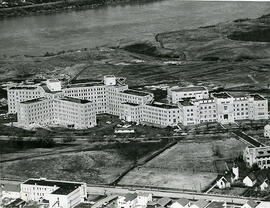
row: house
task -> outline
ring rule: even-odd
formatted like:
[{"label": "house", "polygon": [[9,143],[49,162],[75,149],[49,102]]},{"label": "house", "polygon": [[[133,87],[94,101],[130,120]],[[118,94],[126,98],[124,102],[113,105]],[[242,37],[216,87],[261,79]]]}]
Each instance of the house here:
[{"label": "house", "polygon": [[19,198],[16,199],[7,205],[5,205],[5,208],[23,208],[26,203],[25,201]]},{"label": "house", "polygon": [[186,208],[190,207],[191,204],[189,200],[184,198],[182,198],[178,200],[172,203],[173,204],[169,207],[172,208]]},{"label": "house", "polygon": [[206,208],[227,208],[227,206],[226,202],[220,201],[211,201],[213,202],[209,202],[211,203],[207,205]]},{"label": "house", "polygon": [[247,201],[243,206],[242,204],[241,208],[256,208],[257,204],[255,201],[251,200]]},{"label": "house", "polygon": [[189,207],[191,208],[206,208],[209,203],[208,201],[204,200],[199,200],[197,201],[193,204]]},{"label": "house", "polygon": [[260,202],[260,204],[255,208],[269,208],[270,206],[270,202],[262,201],[264,202]]},{"label": "house", "polygon": [[129,193],[124,196],[119,196],[117,200],[117,207],[120,208],[128,208],[135,207],[135,206],[137,203],[137,195],[138,197],[137,193]]},{"label": "house", "polygon": [[172,201],[173,200],[167,197],[162,197],[164,198],[160,198],[157,202],[157,206],[158,205],[165,207],[171,204]]},{"label": "house", "polygon": [[224,175],[219,177],[217,180],[216,184],[219,189],[224,189],[232,186],[230,185],[235,182],[233,181],[237,180],[235,179],[239,177],[239,175],[235,175],[233,171],[230,171],[228,172]]},{"label": "house", "polygon": [[152,200],[152,194],[150,193],[138,193],[137,196],[137,206],[143,207],[147,207],[148,202],[151,202]]},{"label": "house", "polygon": [[231,187],[231,183],[224,177],[226,176],[222,176],[217,180],[216,184],[219,189],[224,189],[230,187]]},{"label": "house", "polygon": [[20,184],[11,182],[9,183],[1,184],[1,190],[2,198],[10,198],[14,199],[19,198],[21,197],[20,192]]},{"label": "house", "polygon": [[253,173],[251,173],[243,179],[243,184],[244,182],[245,186],[252,187],[256,184],[257,180],[255,174]]},{"label": "house", "polygon": [[270,124],[267,124],[264,128],[264,137],[269,138],[270,138]]},{"label": "house", "polygon": [[268,188],[270,184],[268,179],[266,179],[258,186],[260,186],[260,190],[263,191],[264,191]]}]

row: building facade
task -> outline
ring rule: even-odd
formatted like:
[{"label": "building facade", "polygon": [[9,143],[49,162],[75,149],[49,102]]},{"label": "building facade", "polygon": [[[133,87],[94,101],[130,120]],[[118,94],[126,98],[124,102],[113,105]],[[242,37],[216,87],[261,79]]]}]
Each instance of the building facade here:
[{"label": "building facade", "polygon": [[262,96],[257,94],[240,97],[235,97],[225,92],[209,94],[208,90],[204,87],[174,87],[168,89],[168,99],[171,104],[160,103],[154,102],[154,96],[152,93],[129,89],[124,78],[118,78],[112,75],[104,76],[103,82],[80,83],[70,84],[62,84],[58,80],[52,79],[40,84],[35,85],[13,86],[8,89],[8,99],[9,113],[17,113],[19,124],[26,127],[32,124],[49,125],[59,124],[64,126],[84,129],[92,127],[96,125],[96,114],[105,113],[117,116],[121,119],[132,122],[163,127],[170,126],[174,126],[181,123],[185,126],[209,122],[216,122],[224,124],[232,123],[238,120],[250,119],[251,120],[268,119],[268,101]]},{"label": "building facade", "polygon": [[268,168],[270,167],[270,146],[266,146],[262,147],[246,147],[243,154],[244,161],[251,167],[253,164],[257,164],[259,168],[263,169]]},{"label": "building facade", "polygon": [[21,184],[21,190],[20,194],[22,199],[26,201],[41,201],[45,199],[49,201],[49,208],[72,208],[84,201],[87,196],[86,183],[51,180],[41,178],[39,179],[29,179],[22,183]]}]

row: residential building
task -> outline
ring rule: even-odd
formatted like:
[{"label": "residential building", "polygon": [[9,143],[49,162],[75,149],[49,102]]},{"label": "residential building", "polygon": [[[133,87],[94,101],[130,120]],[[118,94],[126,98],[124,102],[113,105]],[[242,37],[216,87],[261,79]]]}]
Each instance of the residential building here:
[{"label": "residential building", "polygon": [[269,138],[270,138],[270,126],[268,123],[264,128],[264,137]]},{"label": "residential building", "polygon": [[241,208],[256,208],[257,204],[258,205],[255,201],[251,200],[247,201],[243,206],[242,204]]},{"label": "residential building", "polygon": [[251,187],[252,187],[256,184],[257,180],[257,179],[254,173],[250,173],[250,174],[246,176],[243,180],[243,183],[246,185],[244,186]]},{"label": "residential building", "polygon": [[172,204],[172,199],[168,198],[169,197],[165,197],[158,199],[156,202],[157,205],[164,207],[168,206]]},{"label": "residential building", "polygon": [[172,208],[189,208],[191,204],[191,203],[188,199],[182,198],[180,199],[179,199],[172,203],[173,204],[169,207]]},{"label": "residential building", "polygon": [[259,203],[260,204],[255,207],[257,208],[269,208],[270,206],[270,202],[268,201],[263,201]]},{"label": "residential building", "polygon": [[41,201],[45,199],[49,201],[49,208],[61,208],[63,207],[68,208],[72,208],[84,201],[87,196],[86,187],[86,183],[76,182],[63,181],[53,180],[49,180],[42,178],[38,179],[29,179],[22,183],[21,184],[21,198],[26,201]]},{"label": "residential building", "polygon": [[207,208],[227,208],[227,206],[226,202],[220,201],[213,201],[209,203],[206,207]]},{"label": "residential building", "polygon": [[262,191],[264,191],[268,189],[270,184],[268,179],[267,179],[263,180],[264,181],[260,184],[259,184],[261,192]]},{"label": "residential building", "polygon": [[193,203],[190,207],[191,208],[206,208],[208,204],[211,204],[207,201],[202,199],[200,200],[199,200]]},{"label": "residential building", "polygon": [[20,184],[19,184],[16,182],[12,183],[14,182],[8,182],[10,183],[5,183],[1,184],[0,191],[1,189],[1,196],[2,200],[4,198],[11,198],[13,199],[20,198]]},{"label": "residential building", "polygon": [[142,208],[146,208],[148,203],[152,201],[152,194],[148,193],[129,193],[124,196],[119,196],[116,203],[117,203],[117,208],[135,208],[133,207]]},{"label": "residential building", "polygon": [[270,168],[270,146],[264,146],[262,147],[246,147],[243,154],[244,161],[251,167],[253,164],[257,164],[260,169]]}]

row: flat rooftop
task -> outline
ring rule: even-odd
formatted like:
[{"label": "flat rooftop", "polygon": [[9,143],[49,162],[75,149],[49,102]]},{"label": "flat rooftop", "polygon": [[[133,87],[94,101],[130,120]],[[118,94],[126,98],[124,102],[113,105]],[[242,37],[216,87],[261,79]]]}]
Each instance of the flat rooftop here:
[{"label": "flat rooftop", "polygon": [[193,104],[190,99],[185,99],[178,102],[180,103],[180,104],[184,106],[193,106]]},{"label": "flat rooftop", "polygon": [[134,90],[128,89],[130,90],[126,90],[121,93],[124,93],[129,94],[137,96],[146,96],[150,94],[145,92]]},{"label": "flat rooftop", "polygon": [[29,86],[18,86],[9,88],[11,90],[32,90],[37,89],[37,87],[31,86],[27,87]]},{"label": "flat rooftop", "polygon": [[147,104],[147,105],[160,108],[167,109],[177,109],[178,107],[179,106],[172,105],[161,103],[154,103],[150,104]]},{"label": "flat rooftop", "polygon": [[134,106],[138,106],[139,104],[127,102],[121,104],[124,104]]},{"label": "flat rooftop", "polygon": [[204,87],[200,86],[194,86],[190,87],[180,87],[173,89],[171,89],[171,91],[180,92],[186,92],[199,91],[203,91],[208,90]]},{"label": "flat rooftop", "polygon": [[59,98],[59,100],[68,101],[68,102],[72,102],[80,104],[85,104],[90,102],[92,101],[80,99],[71,97],[65,97],[63,98]]},{"label": "flat rooftop", "polygon": [[265,100],[266,99],[262,96],[258,94],[251,94],[250,96],[254,98],[254,100],[258,100],[257,101],[261,100]]},{"label": "flat rooftop", "polygon": [[231,98],[232,96],[226,92],[222,92],[220,93],[213,93],[212,96],[218,98],[226,99],[227,98]]},{"label": "flat rooftop", "polygon": [[62,181],[58,181],[43,179],[28,179],[27,181],[23,182],[23,184],[32,185],[47,186],[53,187],[54,186],[58,187],[58,189],[57,189],[50,194],[67,195],[82,185],[82,183],[66,182]]},{"label": "flat rooftop", "polygon": [[50,93],[55,94],[60,92],[62,91],[52,91],[48,88],[46,84],[41,84],[43,85],[40,85],[46,93]]},{"label": "flat rooftop", "polygon": [[65,88],[71,88],[86,87],[98,86],[102,86],[104,85],[103,82],[89,82],[85,83],[79,83],[67,85]]},{"label": "flat rooftop", "polygon": [[45,98],[35,98],[37,99],[33,99],[21,102],[19,102],[25,104],[36,103],[47,99]]}]

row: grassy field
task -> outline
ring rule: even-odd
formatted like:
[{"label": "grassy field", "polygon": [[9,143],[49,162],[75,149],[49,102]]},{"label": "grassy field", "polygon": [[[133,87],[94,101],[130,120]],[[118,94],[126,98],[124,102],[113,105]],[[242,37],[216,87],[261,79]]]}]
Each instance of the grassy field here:
[{"label": "grassy field", "polygon": [[141,168],[131,172],[119,183],[124,184],[148,185],[162,187],[167,187],[183,189],[195,190],[199,191],[207,187],[216,177],[219,171],[220,167],[216,165],[216,161],[222,161],[240,156],[245,146],[242,142],[232,138],[228,138],[225,134],[218,139],[213,140],[205,138],[200,140],[192,141],[180,142],[146,164]]}]

